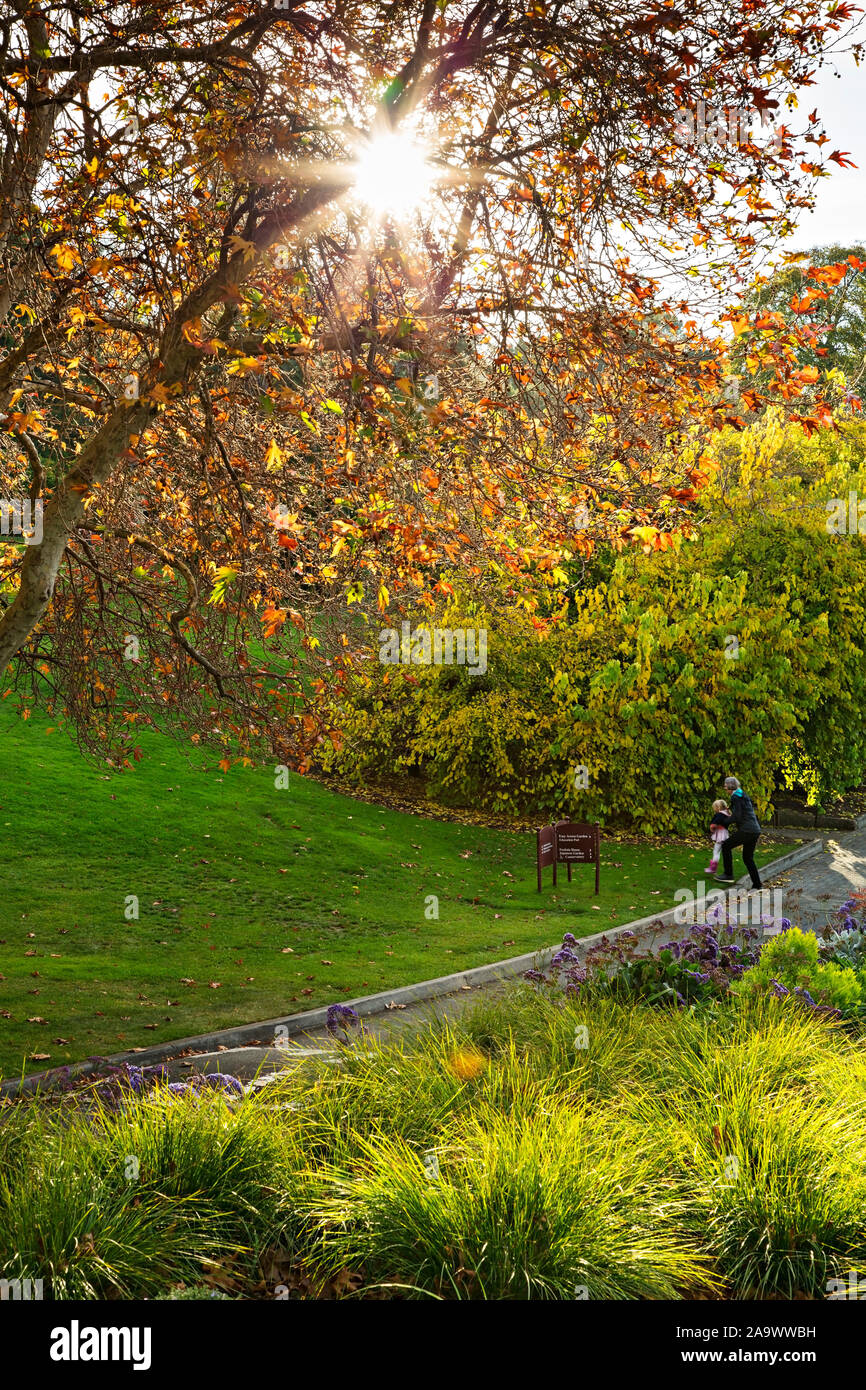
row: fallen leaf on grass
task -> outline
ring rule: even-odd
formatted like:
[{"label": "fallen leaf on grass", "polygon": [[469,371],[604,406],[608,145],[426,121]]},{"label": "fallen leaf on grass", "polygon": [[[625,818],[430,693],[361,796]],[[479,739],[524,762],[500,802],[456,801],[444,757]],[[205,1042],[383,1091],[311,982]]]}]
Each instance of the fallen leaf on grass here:
[{"label": "fallen leaf on grass", "polygon": [[28,1058],[29,1061],[37,1061],[50,1060],[50,1054],[31,1054]]}]

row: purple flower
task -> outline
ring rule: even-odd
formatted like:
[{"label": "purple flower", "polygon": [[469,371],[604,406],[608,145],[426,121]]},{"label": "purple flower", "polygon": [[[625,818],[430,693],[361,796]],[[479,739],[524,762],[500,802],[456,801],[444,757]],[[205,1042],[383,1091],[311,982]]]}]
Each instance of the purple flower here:
[{"label": "purple flower", "polygon": [[776,997],[781,998],[788,996],[790,992],[782,983],[775,979],[772,979],[770,983],[773,992]]},{"label": "purple flower", "polygon": [[169,1077],[169,1068],[164,1064],[160,1064],[149,1066],[144,1068],[142,1073],[150,1082],[167,1081]]},{"label": "purple flower", "polygon": [[534,983],[546,983],[546,978],[544,974],[534,969],[531,969],[524,972],[523,978]]},{"label": "purple flower", "polygon": [[780,922],[780,927],[782,931],[786,931],[790,929],[792,925],[791,920],[786,918],[782,918]]},{"label": "purple flower", "polygon": [[327,1030],[339,1043],[348,1043],[349,1029],[356,1028],[360,1034],[365,1031],[362,1026],[358,1015],[351,1007],[340,1004],[333,1004],[328,1008],[326,1026]]},{"label": "purple flower", "polygon": [[191,1088],[188,1084],[180,1082],[168,1083],[167,1090],[174,1095],[185,1095],[191,1093]]},{"label": "purple flower", "polygon": [[242,1095],[244,1089],[242,1084],[239,1079],[230,1074],[210,1073],[203,1078],[205,1084],[215,1089]]},{"label": "purple flower", "polygon": [[565,933],[563,937],[563,946],[571,946],[576,945],[576,939],[574,935],[570,933]]}]

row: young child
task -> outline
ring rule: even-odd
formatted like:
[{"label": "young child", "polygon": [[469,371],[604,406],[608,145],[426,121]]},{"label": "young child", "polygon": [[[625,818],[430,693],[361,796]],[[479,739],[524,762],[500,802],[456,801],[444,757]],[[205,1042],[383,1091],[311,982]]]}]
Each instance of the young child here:
[{"label": "young child", "polygon": [[718,866],[720,849],[721,844],[728,839],[728,832],[727,828],[732,819],[727,802],[723,800],[717,800],[713,802],[712,808],[714,813],[710,823],[710,836],[713,842],[713,849],[711,861],[705,872],[711,875],[715,874]]}]

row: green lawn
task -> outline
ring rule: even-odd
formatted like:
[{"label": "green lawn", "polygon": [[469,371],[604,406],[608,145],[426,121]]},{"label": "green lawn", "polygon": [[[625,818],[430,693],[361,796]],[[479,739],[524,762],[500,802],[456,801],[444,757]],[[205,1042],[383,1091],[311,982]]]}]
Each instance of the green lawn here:
[{"label": "green lawn", "polygon": [[[118,776],[86,763],[64,733],[4,711],[0,720],[0,830],[4,849],[0,884],[0,1072],[7,1075],[50,1066],[315,1007],[532,951],[556,942],[567,929],[581,936],[673,905],[673,891],[700,879],[708,857],[706,847],[603,845],[600,897],[594,898],[592,869],[580,869],[554,893],[548,869],[542,895],[535,890],[534,836],[441,822],[367,805],[292,774],[288,789],[276,790],[273,768],[218,770],[214,758],[154,736],[141,738],[145,758],[131,771]],[[125,904],[131,894],[139,899],[139,920],[125,920]],[[431,895],[438,897],[439,920],[424,915]],[[763,862],[788,847],[768,846]]]}]

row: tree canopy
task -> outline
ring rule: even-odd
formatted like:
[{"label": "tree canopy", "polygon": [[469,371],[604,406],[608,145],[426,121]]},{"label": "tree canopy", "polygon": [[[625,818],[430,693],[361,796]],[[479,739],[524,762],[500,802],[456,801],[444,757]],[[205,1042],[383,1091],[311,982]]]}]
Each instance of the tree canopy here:
[{"label": "tree canopy", "polygon": [[[852,246],[833,245],[817,246],[806,252],[788,255],[784,265],[769,276],[761,277],[745,299],[745,305],[757,315],[776,316],[788,326],[798,325],[800,332],[798,357],[801,367],[811,367],[823,374],[835,370],[842,371],[851,390],[856,392],[866,364],[866,247],[860,243]],[[734,357],[738,366],[745,367],[744,355],[741,349]]]},{"label": "tree canopy", "polygon": [[[317,704],[363,654],[366,623],[408,600],[432,604],[448,590],[447,571],[553,574],[563,558],[591,551],[595,526],[615,542],[663,548],[687,519],[702,473],[679,449],[685,425],[721,426],[732,414],[721,387],[723,353],[699,328],[695,305],[742,285],[762,244],[790,230],[826,163],[817,111],[795,128],[796,94],[851,23],[852,6],[820,3],[456,0],[288,0],[268,7],[248,0],[10,2],[0,36],[0,496],[41,503],[40,534],[0,548],[0,664],[25,704],[37,697],[71,716],[85,744],[121,760],[135,755],[135,723],[164,721],[235,748],[265,744],[301,764],[323,735]],[[766,390],[796,395],[803,387],[792,353],[778,352]],[[709,105],[727,118],[709,131],[683,118]]]}]

